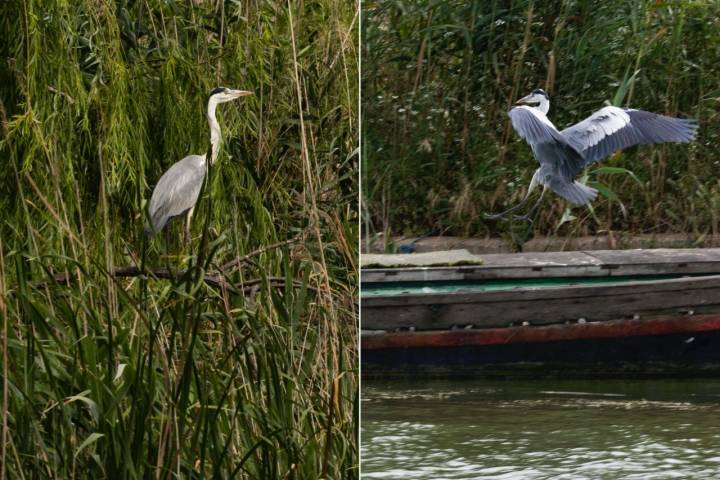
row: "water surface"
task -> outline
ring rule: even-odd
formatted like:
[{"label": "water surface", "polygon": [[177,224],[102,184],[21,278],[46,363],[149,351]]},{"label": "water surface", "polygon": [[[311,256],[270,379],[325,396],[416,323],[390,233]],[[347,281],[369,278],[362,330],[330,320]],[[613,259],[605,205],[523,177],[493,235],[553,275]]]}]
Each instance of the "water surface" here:
[{"label": "water surface", "polygon": [[720,479],[720,379],[707,380],[579,381],[450,381],[436,380],[414,381],[362,381],[362,478],[367,479],[640,479]]}]

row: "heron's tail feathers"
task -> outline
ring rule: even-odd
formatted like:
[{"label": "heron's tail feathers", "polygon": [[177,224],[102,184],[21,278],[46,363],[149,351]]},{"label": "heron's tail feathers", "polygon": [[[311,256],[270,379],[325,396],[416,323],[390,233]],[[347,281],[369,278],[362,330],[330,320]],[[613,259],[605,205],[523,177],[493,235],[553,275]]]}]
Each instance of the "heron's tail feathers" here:
[{"label": "heron's tail feathers", "polygon": [[160,223],[154,218],[152,218],[144,224],[144,232],[147,237],[151,238],[158,234],[163,228],[165,222]]},{"label": "heron's tail feathers", "polygon": [[574,181],[571,183],[567,183],[553,182],[550,186],[555,192],[573,204],[582,205],[589,203],[595,199],[597,195],[597,190],[584,184]]},{"label": "heron's tail feathers", "polygon": [[154,237],[157,232],[155,230],[149,223],[146,223],[144,227],[144,232],[147,237]]},{"label": "heron's tail feathers", "polygon": [[149,219],[145,222],[144,230],[147,237],[153,237],[157,234],[163,230],[169,219],[174,218],[161,215],[151,215]]}]

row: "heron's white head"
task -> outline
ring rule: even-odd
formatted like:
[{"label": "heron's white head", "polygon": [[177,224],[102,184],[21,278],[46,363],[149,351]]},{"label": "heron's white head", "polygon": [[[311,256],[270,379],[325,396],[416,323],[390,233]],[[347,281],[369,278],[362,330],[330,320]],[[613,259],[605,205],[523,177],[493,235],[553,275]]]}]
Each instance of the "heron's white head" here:
[{"label": "heron's white head", "polygon": [[210,92],[207,102],[209,106],[212,102],[214,104],[225,103],[231,101],[244,96],[252,95],[253,93],[249,91],[239,90],[230,89],[225,87],[217,87]]},{"label": "heron's white head", "polygon": [[212,90],[208,97],[206,105],[206,111],[210,130],[211,158],[210,162],[214,163],[218,156],[221,140],[221,134],[220,127],[216,118],[216,108],[218,104],[228,102],[244,96],[252,95],[252,92],[248,91],[231,89],[224,87],[219,87]]},{"label": "heron's white head", "polygon": [[545,91],[541,89],[536,89],[526,96],[522,98],[515,103],[522,104],[534,106],[547,115],[549,108],[549,97]]}]

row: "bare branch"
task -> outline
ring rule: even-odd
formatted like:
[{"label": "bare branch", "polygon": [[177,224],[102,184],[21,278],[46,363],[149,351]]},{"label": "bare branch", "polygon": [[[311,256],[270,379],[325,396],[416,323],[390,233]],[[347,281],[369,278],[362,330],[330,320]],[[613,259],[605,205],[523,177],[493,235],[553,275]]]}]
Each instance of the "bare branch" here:
[{"label": "bare branch", "polygon": [[284,246],[296,243],[302,238],[305,232],[304,231],[293,237],[293,238],[262,247],[247,254],[242,256],[239,256],[224,264],[220,269],[223,272],[239,266],[247,262],[252,258],[257,256],[265,252]]},{"label": "bare branch", "polygon": [[[204,275],[203,280],[207,284],[216,288],[246,295],[256,293],[258,286],[267,281],[272,288],[284,289],[286,285],[286,279],[283,277],[268,277],[264,279],[253,279],[237,284],[230,283],[218,272],[209,272]],[[145,276],[150,279],[166,279],[175,280],[180,278],[187,274],[187,270],[173,271],[166,268],[162,268],[148,269],[143,272],[139,267],[133,266],[115,267],[109,274],[112,278],[129,278]],[[63,272],[54,274],[53,279],[55,283],[65,285],[71,284],[74,278]],[[34,288],[47,288],[51,282],[44,281],[35,284]],[[292,280],[292,287],[299,288],[303,287],[303,282],[296,280]],[[306,285],[305,286],[309,291],[317,292],[316,288]]]}]

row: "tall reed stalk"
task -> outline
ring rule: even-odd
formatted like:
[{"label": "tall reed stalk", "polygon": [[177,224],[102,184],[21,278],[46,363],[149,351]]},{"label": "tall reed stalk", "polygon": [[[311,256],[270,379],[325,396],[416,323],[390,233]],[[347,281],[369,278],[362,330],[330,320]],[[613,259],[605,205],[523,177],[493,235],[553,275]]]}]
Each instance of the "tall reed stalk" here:
[{"label": "tall reed stalk", "polygon": [[[3,402],[1,468],[2,478],[354,478],[357,474],[357,188],[357,46],[358,4],[339,0],[319,0],[302,2],[196,0],[191,2],[84,0],[77,2],[10,0],[0,4],[0,92],[2,131],[0,173],[0,314],[3,333]],[[210,170],[194,216],[190,245],[182,242],[181,222],[172,223],[167,236],[143,237],[146,201],[162,172],[186,154],[207,152],[209,133],[203,110],[208,91],[219,85],[250,90],[256,95],[221,106],[218,113],[225,141],[219,160]]]}]

